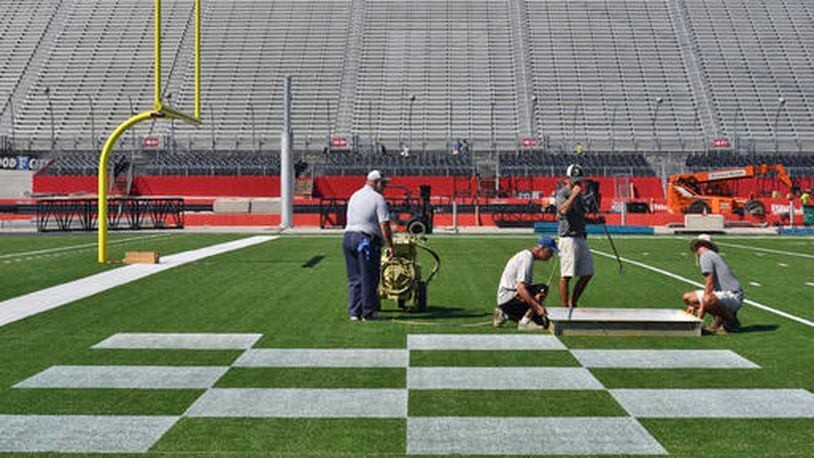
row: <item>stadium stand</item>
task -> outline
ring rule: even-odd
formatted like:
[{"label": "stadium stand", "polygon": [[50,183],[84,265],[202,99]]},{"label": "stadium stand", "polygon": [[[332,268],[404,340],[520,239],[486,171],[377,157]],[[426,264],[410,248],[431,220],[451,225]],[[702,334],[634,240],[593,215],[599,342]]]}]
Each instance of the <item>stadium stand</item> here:
[{"label": "stadium stand", "polygon": [[[280,167],[280,158],[278,153],[266,153],[226,151],[171,153],[161,152],[145,157],[136,158],[134,162],[136,173],[140,175],[163,176],[238,176],[279,175]],[[56,156],[40,173],[44,175],[81,175],[92,176],[98,173],[98,152],[72,152]],[[115,176],[123,173],[130,166],[130,156],[124,153],[114,153],[110,160]]]},{"label": "stadium stand", "polygon": [[642,154],[624,154],[608,152],[598,152],[582,154],[578,156],[546,153],[538,151],[523,151],[519,152],[501,153],[499,165],[501,176],[562,176],[565,169],[572,163],[578,163],[585,167],[587,173],[592,176],[633,176],[640,177],[656,175]]},{"label": "stadium stand", "polygon": [[604,1],[532,0],[527,2],[534,69],[534,84],[540,120],[538,135],[576,142],[593,143],[595,148],[635,150],[644,147],[657,150],[656,137],[662,139],[662,147],[679,148],[681,139],[701,139],[702,134],[685,66],[666,1]]},{"label": "stadium stand", "polygon": [[[97,137],[104,138],[134,110],[144,111],[152,104],[152,3],[117,0],[86,1],[66,2],[62,7],[70,7],[62,31],[54,42],[47,44],[51,49],[32,87],[28,89],[22,106],[16,115],[18,136],[41,142],[50,142],[50,118],[52,109],[58,146],[64,149],[92,148],[92,127],[95,127]],[[181,37],[190,23],[193,2],[180,0],[166,1],[162,12],[164,28],[164,54],[169,57],[176,56],[180,47]],[[166,59],[161,77],[169,82],[173,76],[172,59]],[[148,125],[139,131],[154,128]],[[135,106],[130,108],[130,98]]]},{"label": "stadium stand", "polygon": [[[756,2],[745,0],[720,0],[716,1],[682,0],[686,7],[697,50],[703,63],[703,70],[715,111],[723,132],[730,137],[744,142],[759,141],[764,149],[771,149],[776,138],[781,144],[781,150],[802,152],[803,142],[810,145],[814,137],[814,80],[811,76],[814,69],[814,4],[807,0],[780,0],[769,2]],[[782,97],[786,101],[782,107],[777,100]]]},{"label": "stadium stand", "polygon": [[322,175],[365,175],[370,169],[378,169],[387,176],[469,176],[474,174],[476,169],[469,154],[447,155],[432,153],[414,153],[407,157],[403,157],[399,155],[365,154],[350,152],[332,152],[323,156],[323,160],[317,167],[318,173]]},{"label": "stadium stand", "polygon": [[359,134],[368,141],[372,138],[389,145],[407,145],[412,149],[449,149],[454,138],[467,138],[482,150],[491,149],[492,135],[500,146],[514,148],[519,142],[517,99],[508,2],[491,0],[469,1],[408,1],[374,0],[366,3],[355,90],[349,101],[352,113],[350,120],[340,120],[339,133],[346,129]]},{"label": "stadium stand", "polygon": [[[272,2],[217,0],[208,0],[203,20],[207,25],[203,30],[203,79],[204,123],[214,122],[216,143],[219,147],[251,144],[253,124],[256,143],[263,139],[277,143],[282,126],[282,111],[283,79],[285,75],[293,75],[292,123],[299,142],[324,146],[328,133],[328,126],[336,116],[341,72],[345,52],[350,6],[349,1],[276,1]],[[191,59],[184,73],[186,77],[180,106],[192,106],[194,76]],[[179,126],[179,136],[193,134],[192,128]]]},{"label": "stadium stand", "polygon": [[7,0],[2,3],[3,12],[0,16],[0,114],[9,109],[9,100],[26,72],[33,71],[28,67],[35,50],[39,46],[50,20],[54,15],[60,3],[52,0]]},{"label": "stadium stand", "polygon": [[[291,75],[294,82],[293,122],[296,150],[322,151],[332,135],[345,137],[353,149],[361,150],[380,143],[392,149],[448,151],[453,138],[468,138],[475,156],[516,150],[522,138],[536,138],[547,151],[572,151],[577,141],[588,151],[645,153],[706,151],[714,138],[726,137],[739,150],[743,139],[751,151],[808,152],[814,144],[814,39],[814,5],[806,0],[754,2],[747,0],[297,0],[208,0],[204,2],[203,73],[204,126],[197,130],[178,123],[148,123],[136,128],[136,138],[170,136],[187,150],[275,150],[279,140],[283,75]],[[152,83],[152,3],[117,0],[4,0],[0,29],[0,136],[12,137],[10,99],[14,99],[16,150],[50,151],[50,119],[53,114],[57,151],[98,149],[90,131],[103,138],[131,113],[149,108]],[[165,97],[182,110],[192,107],[192,1],[163,1]]]}]

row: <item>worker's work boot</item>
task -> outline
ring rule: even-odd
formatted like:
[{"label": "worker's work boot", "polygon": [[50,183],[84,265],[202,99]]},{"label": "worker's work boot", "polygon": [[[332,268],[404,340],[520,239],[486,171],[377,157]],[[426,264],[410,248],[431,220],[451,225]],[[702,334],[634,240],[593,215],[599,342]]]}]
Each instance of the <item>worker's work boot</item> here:
[{"label": "worker's work boot", "polygon": [[494,307],[493,313],[492,326],[496,328],[501,327],[508,321],[508,318],[504,312],[498,307]]},{"label": "worker's work boot", "polygon": [[538,323],[533,320],[529,319],[522,319],[518,324],[518,330],[523,331],[541,331],[545,330],[547,326]]}]

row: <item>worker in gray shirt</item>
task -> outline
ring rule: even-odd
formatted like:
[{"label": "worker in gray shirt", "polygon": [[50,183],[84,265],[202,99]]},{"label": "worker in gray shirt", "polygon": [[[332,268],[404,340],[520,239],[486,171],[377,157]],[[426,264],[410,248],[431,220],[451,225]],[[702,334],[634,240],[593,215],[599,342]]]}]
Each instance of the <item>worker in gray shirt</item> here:
[{"label": "worker in gray shirt", "polygon": [[[561,277],[559,287],[561,302],[564,307],[577,307],[578,301],[592,277],[594,270],[593,259],[587,241],[586,222],[585,215],[586,211],[583,193],[584,191],[582,180],[584,176],[582,168],[576,164],[572,164],[567,169],[566,174],[568,178],[567,184],[555,193],[555,204],[558,215],[559,252]],[[572,277],[579,277],[571,295],[569,297],[569,287]]]},{"label": "worker in gray shirt", "polygon": [[711,333],[730,332],[741,326],[737,314],[742,305],[744,297],[742,288],[731,269],[719,253],[717,245],[713,243],[709,235],[703,234],[690,242],[690,250],[698,256],[701,271],[705,279],[704,289],[686,292],[683,297],[688,313],[695,314],[702,320],[707,312],[714,317],[709,329]]},{"label": "worker in gray shirt", "polygon": [[346,223],[343,241],[343,250],[346,263],[347,274],[350,320],[355,321],[376,319],[379,308],[378,286],[379,282],[382,243],[386,248],[386,256],[392,255],[392,239],[389,210],[383,195],[385,179],[378,170],[373,170],[367,175],[366,184],[352,195],[347,206]]}]

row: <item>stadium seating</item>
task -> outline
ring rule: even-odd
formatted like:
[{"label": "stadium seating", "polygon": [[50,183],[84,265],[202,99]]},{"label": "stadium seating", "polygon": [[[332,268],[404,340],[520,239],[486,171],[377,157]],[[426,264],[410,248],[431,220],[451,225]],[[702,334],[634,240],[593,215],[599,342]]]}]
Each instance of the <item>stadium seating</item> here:
[{"label": "stadium seating", "polygon": [[0,15],[0,113],[10,110],[9,99],[26,73],[34,70],[28,67],[32,56],[39,45],[50,19],[54,16],[59,4],[53,0],[5,0],[2,4],[3,11]]},{"label": "stadium seating", "polygon": [[372,169],[378,169],[387,176],[469,176],[474,174],[475,167],[469,154],[449,155],[430,153],[413,153],[406,158],[396,154],[379,154],[371,153],[363,154],[351,152],[339,152],[333,151],[324,155],[322,162],[316,166],[318,174],[325,175],[364,175]]},{"label": "stadium seating", "polygon": [[656,176],[643,154],[625,154],[605,152],[589,153],[578,155],[553,154],[534,151],[523,151],[515,153],[501,153],[499,167],[501,176],[563,176],[566,169],[570,164],[577,163],[584,167],[586,174],[593,176]]},{"label": "stadium seating", "polygon": [[430,148],[443,151],[454,138],[467,138],[481,150],[490,150],[493,133],[497,144],[511,148],[518,144],[520,134],[513,52],[508,2],[488,0],[442,1],[433,0],[407,1],[375,0],[366,2],[362,38],[360,45],[355,90],[349,98],[351,114],[350,120],[340,120],[339,132],[348,129],[366,139],[372,137],[393,147],[404,144],[413,149]]},{"label": "stadium seating", "polygon": [[[135,158],[136,167],[135,172],[140,175],[163,176],[227,176],[280,175],[280,158],[277,152],[236,152],[232,151],[200,152],[193,151],[182,153],[159,152],[148,157]],[[73,152],[56,156],[41,173],[48,175],[96,175],[98,171],[98,153],[92,152],[77,153]],[[111,156],[110,163],[117,175],[125,169],[124,164],[129,164],[129,156],[125,153],[115,153]]]},{"label": "stadium seating", "polygon": [[[515,150],[522,138],[537,138],[548,151],[571,151],[578,141],[588,151],[633,152],[695,152],[707,150],[712,139],[725,137],[740,149],[787,152],[810,151],[814,138],[814,4],[807,0],[755,1],[747,0],[284,0],[206,0],[203,13],[203,128],[195,129],[178,122],[149,122],[135,128],[136,138],[172,135],[189,149],[252,150],[277,148],[282,121],[282,87],[285,74],[293,77],[292,119],[297,150],[322,151],[331,136],[343,136],[358,150],[381,142],[391,149],[448,151],[453,138],[468,138],[475,154]],[[152,100],[152,2],[119,0],[5,0],[0,25],[0,135],[10,137],[13,98],[16,147],[48,152],[53,114],[57,151],[98,149],[102,139],[133,111],[149,110]],[[172,105],[190,112],[193,98],[193,1],[163,0],[163,62],[164,98]]]},{"label": "stadium seating", "polygon": [[[714,110],[723,131],[732,138],[740,137],[745,144],[750,140],[762,140],[765,148],[772,148],[776,133],[785,151],[800,151],[800,142],[810,143],[814,137],[814,77],[814,4],[807,0],[779,0],[768,2],[757,2],[745,0],[706,1],[700,0],[684,0],[695,40],[695,47],[703,63],[703,74],[708,83]],[[780,96],[786,103],[778,113]]]},{"label": "stadium seating", "polygon": [[[694,108],[698,94],[691,94],[687,71],[666,1],[608,1],[532,0],[527,2],[530,18],[530,30],[535,94],[538,98],[539,135],[585,143],[592,141],[596,149],[609,148],[612,143],[618,149],[636,150],[635,142],[656,150],[654,136],[661,138],[663,147],[678,147],[681,138],[700,139],[702,132]],[[657,98],[662,100],[656,114]]]},{"label": "stadium seating", "polygon": [[[64,148],[91,147],[91,128],[95,127],[97,137],[105,137],[134,110],[143,111],[152,106],[152,3],[120,0],[72,2],[61,31],[53,43],[47,43],[50,51],[32,86],[28,89],[23,103],[16,113],[18,136],[44,140],[50,138],[49,94],[55,123],[55,133],[60,146]],[[162,77],[169,84],[174,75],[173,57],[178,54],[181,36],[190,22],[193,2],[181,0],[166,1],[162,11],[164,30],[164,53],[167,58],[162,69]],[[154,129],[153,125],[147,124],[137,130],[143,135]],[[73,142],[78,138],[83,140],[78,143]],[[131,110],[130,98],[134,105]]]}]

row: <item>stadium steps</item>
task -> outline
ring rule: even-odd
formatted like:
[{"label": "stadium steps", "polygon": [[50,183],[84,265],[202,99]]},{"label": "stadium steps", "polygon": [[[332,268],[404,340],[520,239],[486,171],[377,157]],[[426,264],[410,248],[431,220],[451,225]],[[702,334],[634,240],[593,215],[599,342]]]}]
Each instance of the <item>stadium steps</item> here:
[{"label": "stadium steps", "polygon": [[694,38],[689,21],[686,4],[684,0],[669,1],[669,10],[677,35],[684,61],[687,66],[687,71],[695,103],[695,108],[703,133],[703,141],[707,144],[722,131],[719,120],[712,107],[710,89],[706,76],[701,69],[700,54],[697,42]]},{"label": "stadium steps", "polygon": [[509,0],[510,11],[509,16],[513,51],[514,65],[517,70],[516,86],[517,100],[518,130],[526,137],[540,138],[536,118],[536,103],[532,100],[535,98],[532,75],[534,71],[533,66],[533,57],[528,30],[530,25],[527,6],[525,0]]},{"label": "stadium steps", "polygon": [[360,47],[363,40],[363,35],[367,10],[367,2],[363,0],[352,0],[350,8],[350,23],[345,43],[345,51],[342,66],[342,76],[339,94],[337,113],[333,131],[341,135],[347,135],[353,131],[352,116],[358,78],[359,61],[361,52]]}]

